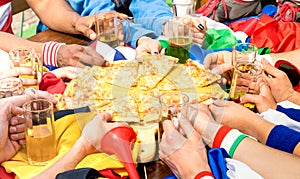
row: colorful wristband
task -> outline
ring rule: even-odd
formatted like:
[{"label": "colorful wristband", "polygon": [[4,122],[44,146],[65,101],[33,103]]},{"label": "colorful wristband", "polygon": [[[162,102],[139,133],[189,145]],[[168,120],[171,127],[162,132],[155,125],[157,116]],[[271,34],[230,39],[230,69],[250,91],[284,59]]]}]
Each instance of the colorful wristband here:
[{"label": "colorful wristband", "polygon": [[59,48],[63,45],[65,45],[65,43],[59,43],[51,41],[43,44],[42,50],[43,64],[45,65],[58,66],[57,61],[57,56]]},{"label": "colorful wristband", "polygon": [[214,178],[213,174],[211,172],[207,171],[202,171],[198,173],[194,178],[195,179],[209,179]]},{"label": "colorful wristband", "polygon": [[232,157],[237,147],[244,138],[248,136],[244,134],[235,129],[233,129],[227,126],[222,126],[218,131],[214,139],[212,147],[215,148],[224,148],[230,157]]}]

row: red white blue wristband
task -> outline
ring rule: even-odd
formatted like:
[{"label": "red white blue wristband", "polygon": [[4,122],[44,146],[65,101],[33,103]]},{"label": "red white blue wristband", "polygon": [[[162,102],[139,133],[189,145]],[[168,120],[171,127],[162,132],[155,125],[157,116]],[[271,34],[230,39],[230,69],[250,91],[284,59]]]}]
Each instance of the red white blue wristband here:
[{"label": "red white blue wristband", "polygon": [[57,58],[58,51],[61,46],[66,44],[64,43],[60,43],[52,41],[50,41],[45,43],[44,42],[42,49],[43,64],[46,65],[48,65],[58,67]]},{"label": "red white blue wristband", "polygon": [[237,147],[244,138],[249,136],[242,133],[235,129],[233,129],[227,126],[222,126],[218,131],[215,137],[212,148],[224,148],[231,158],[232,158],[235,151]]},{"label": "red white blue wristband", "polygon": [[202,171],[198,173],[194,178],[195,179],[214,179],[214,177],[212,173],[208,171]]}]

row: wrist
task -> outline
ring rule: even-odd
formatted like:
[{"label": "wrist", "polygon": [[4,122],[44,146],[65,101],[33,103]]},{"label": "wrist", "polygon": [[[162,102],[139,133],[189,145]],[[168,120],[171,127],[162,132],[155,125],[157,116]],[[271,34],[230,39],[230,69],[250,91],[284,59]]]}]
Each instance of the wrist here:
[{"label": "wrist", "polygon": [[57,67],[59,66],[57,58],[58,54],[58,52],[61,46],[65,45],[65,43],[59,43],[51,41],[44,43],[42,49],[43,64]]}]

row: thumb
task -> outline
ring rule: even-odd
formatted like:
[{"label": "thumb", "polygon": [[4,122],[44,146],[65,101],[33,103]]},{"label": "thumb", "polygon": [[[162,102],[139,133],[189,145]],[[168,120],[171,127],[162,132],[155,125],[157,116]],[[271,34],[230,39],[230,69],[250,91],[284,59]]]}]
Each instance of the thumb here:
[{"label": "thumb", "polygon": [[264,70],[266,73],[271,75],[275,77],[278,77],[279,73],[278,75],[279,70],[272,66],[268,61],[263,58],[262,61],[263,66]]},{"label": "thumb", "polygon": [[260,101],[261,96],[260,95],[246,94],[242,96],[241,96],[240,100],[242,104],[247,103],[251,103],[258,104]]},{"label": "thumb", "polygon": [[225,107],[227,105],[228,101],[224,100],[217,99],[213,101],[213,105],[221,107]]},{"label": "thumb", "polygon": [[165,120],[163,123],[163,128],[165,135],[168,135],[175,131],[177,131],[172,121],[170,120]]},{"label": "thumb", "polygon": [[75,28],[85,36],[92,40],[95,40],[97,36],[97,35],[89,26],[85,24],[80,24],[82,25],[79,25]]},{"label": "thumb", "polygon": [[112,115],[106,112],[102,112],[104,113],[100,113],[99,116],[101,120],[107,122],[108,121],[112,121]]},{"label": "thumb", "polygon": [[217,66],[211,70],[212,73],[217,74],[222,74],[232,69],[234,67],[230,64],[227,63],[223,64]]}]

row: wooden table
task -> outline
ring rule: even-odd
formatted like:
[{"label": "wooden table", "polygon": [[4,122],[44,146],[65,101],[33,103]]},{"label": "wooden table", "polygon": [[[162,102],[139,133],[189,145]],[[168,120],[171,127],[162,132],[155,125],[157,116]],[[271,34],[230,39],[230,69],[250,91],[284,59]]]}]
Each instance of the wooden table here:
[{"label": "wooden table", "polygon": [[[27,39],[37,42],[41,42],[54,41],[69,44],[89,45],[92,41],[85,37],[80,35],[73,35],[62,33],[56,32],[51,30],[47,30],[45,31],[37,34]],[[168,166],[163,163],[163,162],[159,160],[160,161],[155,161],[150,163],[142,164],[138,164],[138,165],[137,169],[141,178],[141,179],[145,179],[144,166],[146,166],[147,176],[148,179],[160,179],[170,175],[172,173],[168,167]]]}]

